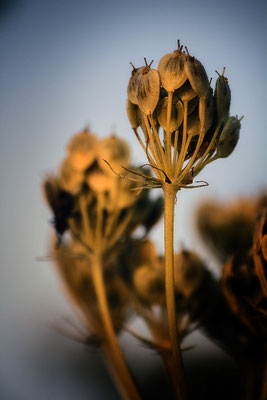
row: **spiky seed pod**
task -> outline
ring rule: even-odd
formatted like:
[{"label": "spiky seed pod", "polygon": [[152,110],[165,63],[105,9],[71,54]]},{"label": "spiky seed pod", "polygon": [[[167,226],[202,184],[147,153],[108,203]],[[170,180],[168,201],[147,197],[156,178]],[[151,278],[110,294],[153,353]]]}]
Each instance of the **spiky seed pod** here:
[{"label": "spiky seed pod", "polygon": [[188,79],[187,79],[183,85],[178,89],[175,91],[175,95],[177,95],[183,102],[186,101],[190,102],[189,101],[197,97],[197,94],[193,89]]},{"label": "spiky seed pod", "polygon": [[94,161],[97,150],[98,142],[96,135],[92,134],[86,129],[85,129],[72,137],[67,146],[67,153],[68,161],[72,168],[79,171],[85,171]]},{"label": "spiky seed pod", "polygon": [[73,169],[72,164],[70,164],[69,159],[65,158],[61,164],[59,170],[59,175],[58,182],[61,189],[65,190],[75,196],[76,195],[80,192],[84,179],[84,175],[81,171]]},{"label": "spiky seed pod", "polygon": [[[201,128],[200,117],[200,113],[202,116],[204,111],[202,108],[203,105],[202,102],[199,102],[199,107],[195,107],[194,111],[188,116],[188,123],[187,128],[188,134],[193,136],[201,134],[200,133]],[[214,117],[214,99],[211,93],[209,93],[206,97],[205,101],[204,128],[205,132],[211,127]]]},{"label": "spiky seed pod", "polygon": [[179,253],[175,254],[174,259],[174,279],[175,289],[182,294],[187,297],[191,296],[196,289],[198,288],[202,281],[205,269],[205,267],[202,261],[196,253],[185,250],[183,250]]},{"label": "spiky seed pod", "polygon": [[123,169],[122,166],[128,166],[130,159],[130,150],[128,145],[126,141],[122,139],[117,137],[117,136],[113,134],[108,137],[103,139],[99,142],[98,163],[101,169],[111,176],[114,176],[114,173],[109,166],[105,161],[106,160],[116,172],[122,172]]},{"label": "spiky seed pod", "polygon": [[204,68],[200,61],[195,58],[188,55],[185,63],[184,64],[185,71],[188,79],[193,89],[197,94],[200,97],[205,97],[207,94],[210,86],[208,77]]},{"label": "spiky seed pod", "polygon": [[127,94],[130,101],[134,104],[138,104],[137,96],[137,92],[138,82],[142,72],[146,67],[145,66],[141,66],[143,67],[133,69],[132,74],[129,80],[127,90]]},{"label": "spiky seed pod", "polygon": [[180,47],[172,53],[168,53],[161,58],[158,65],[158,70],[160,77],[161,83],[164,88],[168,92],[172,92],[182,86],[186,80],[186,74],[184,68],[184,64],[186,60],[185,56],[182,52]]},{"label": "spiky seed pod", "polygon": [[217,147],[217,151],[216,156],[219,158],[225,158],[229,156],[233,151],[239,139],[239,135],[241,126],[240,121],[237,117],[232,117],[228,118],[223,129],[218,142]]},{"label": "spiky seed pod", "polygon": [[138,81],[137,96],[138,104],[141,110],[144,114],[148,115],[152,114],[156,107],[158,103],[160,92],[160,80],[159,75],[157,71],[153,69],[151,69],[147,66],[142,72]]},{"label": "spiky seed pod", "polygon": [[214,94],[216,103],[216,107],[218,118],[219,120],[223,120],[227,117],[229,116],[230,105],[231,101],[231,93],[230,88],[228,83],[228,79],[224,76],[224,68],[222,75],[218,74],[219,76],[216,81],[215,92]]},{"label": "spiky seed pod", "polygon": [[188,103],[188,115],[190,115],[195,109],[198,106],[199,102],[199,97],[197,97],[199,96],[195,97],[191,100]]},{"label": "spiky seed pod", "polygon": [[138,105],[131,102],[128,97],[127,102],[126,108],[127,112],[127,115],[130,123],[132,127],[132,129],[137,129],[140,124],[139,109]]},{"label": "spiky seed pod", "polygon": [[[176,130],[181,126],[183,119],[183,105],[181,101],[176,98],[173,98],[172,106],[171,110],[170,127],[170,132],[174,132]],[[164,97],[159,103],[157,107],[157,118],[160,125],[166,132],[167,128],[167,112],[168,98]]]}]

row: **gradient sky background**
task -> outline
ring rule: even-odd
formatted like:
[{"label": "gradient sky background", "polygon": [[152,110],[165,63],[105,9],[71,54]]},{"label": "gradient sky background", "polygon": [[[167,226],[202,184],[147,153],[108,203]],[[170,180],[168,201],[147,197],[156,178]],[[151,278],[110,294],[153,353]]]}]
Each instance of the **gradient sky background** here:
[{"label": "gradient sky background", "polygon": [[[66,372],[66,360],[77,357],[77,349],[48,333],[47,325],[69,312],[69,307],[60,290],[58,280],[49,262],[37,262],[36,258],[47,254],[50,214],[43,203],[40,188],[43,174],[56,168],[64,154],[64,147],[71,135],[89,123],[92,130],[102,136],[109,134],[112,128],[132,146],[133,162],[144,162],[145,158],[131,131],[125,111],[126,89],[131,70],[130,60],[137,66],[143,65],[143,57],[154,60],[154,68],[165,53],[174,51],[178,37],[204,65],[209,76],[216,80],[215,68],[220,71],[225,66],[232,93],[231,115],[244,116],[239,144],[233,154],[227,159],[218,161],[204,170],[199,177],[209,182],[209,188],[180,192],[176,214],[176,242],[178,247],[182,243],[202,251],[192,232],[192,215],[194,207],[201,198],[214,194],[223,199],[229,199],[238,195],[256,193],[267,185],[266,172],[267,127],[266,110],[266,3],[262,1],[230,1],[218,2],[209,0],[189,1],[168,0],[102,1],[34,0],[16,1],[9,0],[0,4],[0,52],[1,56],[0,77],[0,210],[1,232],[0,255],[0,387],[4,399],[35,399],[39,389],[44,399],[71,399],[79,386],[80,399],[87,398],[82,389],[85,379],[97,387],[97,371],[93,379],[74,377],[72,368]],[[40,377],[45,372],[34,373],[36,351],[39,362],[44,354],[54,354],[57,348],[57,361],[48,358],[43,369],[49,372],[46,384]],[[162,250],[162,227],[157,227],[152,236]],[[50,375],[61,368],[63,372],[51,383]],[[110,383],[110,398],[117,396]],[[68,385],[62,385],[67,375]]]}]

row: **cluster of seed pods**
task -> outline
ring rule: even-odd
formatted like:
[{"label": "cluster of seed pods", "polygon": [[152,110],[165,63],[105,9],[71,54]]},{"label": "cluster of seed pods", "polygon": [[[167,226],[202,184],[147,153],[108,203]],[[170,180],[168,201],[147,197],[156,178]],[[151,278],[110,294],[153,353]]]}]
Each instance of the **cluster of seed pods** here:
[{"label": "cluster of seed pods", "polygon": [[[234,149],[238,141],[241,124],[239,117],[229,116],[231,96],[228,80],[224,75],[225,70],[218,76],[214,93],[204,67],[199,60],[189,54],[187,47],[183,48],[178,40],[178,49],[165,55],[160,59],[157,70],[151,68],[152,62],[148,64],[145,58],[145,66],[138,68],[133,67],[127,90],[127,114],[132,127],[138,139],[146,153],[150,164],[159,178],[171,183],[176,183],[183,187],[190,182],[188,177],[195,176],[207,164],[215,159],[228,157]],[[140,126],[144,134],[144,141],[137,133]]]}]

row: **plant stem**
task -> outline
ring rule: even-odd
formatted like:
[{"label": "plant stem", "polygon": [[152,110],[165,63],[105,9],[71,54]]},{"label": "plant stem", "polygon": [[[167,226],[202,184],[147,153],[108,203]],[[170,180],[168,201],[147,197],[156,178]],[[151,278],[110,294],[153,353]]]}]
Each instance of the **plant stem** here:
[{"label": "plant stem", "polygon": [[102,270],[101,259],[100,255],[95,255],[92,259],[92,275],[95,289],[100,312],[103,323],[107,337],[107,342],[112,356],[111,359],[111,366],[113,362],[117,374],[113,371],[114,376],[116,375],[116,381],[123,399],[136,400],[140,400],[137,390],[130,374],[127,367],[124,359],[121,352],[113,326],[111,317],[107,301],[105,287]]},{"label": "plant stem", "polygon": [[165,279],[166,301],[168,321],[169,331],[170,338],[173,356],[173,362],[174,370],[177,376],[179,391],[179,400],[185,400],[185,388],[183,364],[181,352],[178,335],[175,301],[174,280],[174,248],[173,244],[174,238],[174,207],[177,188],[175,185],[169,184],[165,184],[163,188],[164,192],[165,201],[164,224],[165,255]]}]

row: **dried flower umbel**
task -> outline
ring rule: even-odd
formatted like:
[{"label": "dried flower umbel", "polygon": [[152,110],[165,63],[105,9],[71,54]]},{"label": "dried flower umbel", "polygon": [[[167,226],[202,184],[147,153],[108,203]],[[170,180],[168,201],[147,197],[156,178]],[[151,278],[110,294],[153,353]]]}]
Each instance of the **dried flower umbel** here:
[{"label": "dried flower umbel", "polygon": [[[116,334],[123,327],[129,308],[129,296],[116,272],[116,262],[118,255],[137,227],[142,227],[146,235],[161,215],[161,199],[151,200],[146,192],[134,191],[137,183],[132,180],[126,180],[113,173],[108,165],[112,165],[120,174],[123,170],[127,174],[127,167],[130,167],[130,153],[129,148],[125,141],[113,135],[101,140],[95,135],[85,129],[72,137],[67,147],[66,156],[62,162],[57,173],[46,178],[43,184],[43,189],[45,197],[54,214],[53,224],[57,234],[58,239],[51,251],[69,294],[84,316],[91,335],[102,347],[106,355],[111,371],[123,398],[136,400],[140,398],[131,375],[128,370],[117,341]],[[131,168],[138,173],[138,168]]]},{"label": "dried flower umbel", "polygon": [[[145,58],[145,65],[139,68],[134,67],[128,85],[127,113],[134,132],[147,156],[148,162],[153,169],[156,177],[146,177],[139,174],[136,180],[140,188],[154,187],[163,189],[165,201],[165,276],[166,298],[170,338],[180,389],[179,398],[185,398],[185,389],[181,354],[176,323],[174,279],[173,223],[175,197],[180,188],[191,188],[205,186],[206,182],[198,181],[196,185],[192,185],[195,176],[208,164],[216,159],[228,157],[236,146],[239,136],[241,118],[235,117],[229,117],[230,101],[231,97],[228,81],[224,75],[225,71],[218,77],[214,96],[205,69],[199,60],[189,54],[186,46],[184,51],[178,40],[178,49],[163,56],[159,62],[157,70],[151,68],[152,62],[148,64]],[[140,126],[144,135],[144,141],[137,131]]]}]

